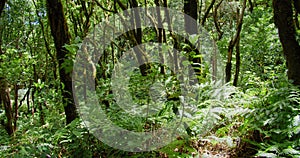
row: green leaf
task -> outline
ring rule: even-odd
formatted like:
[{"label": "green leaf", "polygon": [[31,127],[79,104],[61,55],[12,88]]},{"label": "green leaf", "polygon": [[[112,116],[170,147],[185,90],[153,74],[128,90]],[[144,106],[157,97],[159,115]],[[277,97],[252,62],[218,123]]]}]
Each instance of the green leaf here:
[{"label": "green leaf", "polygon": [[283,153],[292,155],[296,155],[300,154],[300,151],[294,149],[290,147],[288,148],[283,150]]},{"label": "green leaf", "polygon": [[60,144],[65,143],[69,143],[73,141],[70,139],[65,139],[67,140],[63,140],[58,143]]},{"label": "green leaf", "polygon": [[181,65],[186,66],[190,65],[190,62],[186,60],[181,63],[183,64]]},{"label": "green leaf", "polygon": [[279,157],[275,154],[273,153],[262,152],[260,152],[256,155],[259,157],[273,158]]},{"label": "green leaf", "polygon": [[79,132],[75,130],[73,130],[72,133],[77,137],[81,137],[81,132]]}]

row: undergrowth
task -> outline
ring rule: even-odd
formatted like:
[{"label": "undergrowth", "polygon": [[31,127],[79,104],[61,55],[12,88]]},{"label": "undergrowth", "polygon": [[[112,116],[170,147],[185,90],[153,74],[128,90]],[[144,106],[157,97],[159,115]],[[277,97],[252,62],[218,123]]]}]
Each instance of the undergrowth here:
[{"label": "undergrowth", "polygon": [[[142,157],[207,157],[211,156],[230,157],[243,157],[247,156],[270,157],[300,157],[300,117],[299,113],[300,109],[300,90],[285,80],[278,80],[276,81],[261,83],[261,91],[257,92],[257,87],[246,91],[226,84],[225,85],[214,83],[197,84],[193,90],[197,92],[197,100],[191,101],[194,105],[186,106],[185,112],[177,114],[184,117],[182,124],[186,126],[182,130],[183,135],[179,136],[170,144],[154,151],[137,153],[123,151],[111,148],[100,141],[87,130],[83,121],[78,119],[66,126],[63,114],[54,108],[49,108],[46,112],[45,124],[40,124],[38,113],[31,115],[20,114],[18,130],[14,136],[9,137],[1,126],[0,131],[0,145],[1,157]],[[169,108],[168,110],[152,116],[146,120],[136,120],[129,117],[122,117],[123,111],[118,108],[110,108],[106,113],[116,122],[126,128],[141,131],[149,130],[149,128],[159,128],[169,121],[168,119],[174,117],[173,109],[168,107],[167,104],[161,108]],[[4,118],[3,113],[1,113],[0,117]],[[110,98],[109,102],[115,101]]]}]

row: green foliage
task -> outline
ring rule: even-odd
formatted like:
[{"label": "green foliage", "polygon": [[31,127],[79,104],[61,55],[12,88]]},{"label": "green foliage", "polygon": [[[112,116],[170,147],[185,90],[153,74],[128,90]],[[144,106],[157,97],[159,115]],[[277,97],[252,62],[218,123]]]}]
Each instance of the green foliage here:
[{"label": "green foliage", "polygon": [[271,8],[266,9],[265,7],[259,6],[254,8],[253,13],[245,16],[244,21],[244,25],[243,30],[241,34],[241,52],[243,52],[241,62],[242,60],[241,71],[246,73],[241,73],[241,85],[247,85],[243,88],[251,88],[251,85],[258,86],[254,84],[262,81],[271,80],[275,78],[280,74],[285,71],[284,62],[283,52],[282,52],[277,30],[273,22],[272,13]]},{"label": "green foliage", "polygon": [[[8,82],[11,84],[23,84],[28,83],[28,77],[29,79],[31,75],[33,70],[32,69],[27,67],[27,64],[33,64],[35,63],[34,60],[28,52],[23,52],[22,50],[12,49],[7,49],[5,54],[1,54],[0,59],[0,60],[5,61],[1,64],[0,69],[0,74],[5,75],[0,77],[6,77]],[[19,57],[22,56],[22,58]]]},{"label": "green foliage", "polygon": [[244,129],[249,131],[255,130],[259,131],[259,140],[253,140],[262,143],[254,143],[259,146],[261,151],[257,155],[270,154],[281,156],[299,156],[299,151],[295,152],[299,149],[300,144],[299,139],[299,130],[300,126],[299,121],[299,114],[300,110],[299,105],[300,92],[298,88],[294,87],[286,81],[276,81],[278,82],[267,88],[266,93],[259,101],[255,103],[253,107],[255,108],[253,112],[247,116],[247,125],[246,123]]},{"label": "green foliage", "polygon": [[176,158],[183,157],[193,157],[192,155],[196,153],[197,152],[191,145],[190,141],[187,139],[183,139],[179,137],[178,140],[177,140],[173,142],[167,146],[160,149],[158,150],[161,152],[166,155],[170,157],[178,157]]},{"label": "green foliage", "polygon": [[73,69],[73,66],[77,51],[78,51],[81,46],[82,41],[81,40],[79,37],[76,37],[72,44],[66,45],[64,46],[65,48],[68,52],[66,56],[66,60],[65,58],[63,65],[62,63],[62,68],[65,69],[66,73],[71,73]]},{"label": "green foliage", "polygon": [[[141,75],[139,67],[128,74],[129,84],[119,89],[126,91],[133,103],[124,110],[116,100],[117,95],[112,90],[112,77],[114,68],[121,65],[119,57],[136,44],[130,40],[129,32],[116,38],[106,49],[99,62],[94,64],[97,70],[96,79],[96,90],[99,103],[107,116],[115,125],[125,129],[137,132],[148,132],[169,125],[174,118],[179,119],[181,125],[178,131],[184,136],[176,136],[176,140],[166,146],[151,152],[132,153],[115,149],[104,144],[90,133],[83,120],[77,119],[65,126],[64,106],[62,102],[61,84],[59,79],[56,59],[44,2],[40,1],[23,1],[9,0],[6,5],[0,21],[1,48],[3,52],[0,56],[0,77],[4,77],[6,82],[11,85],[18,84],[32,89],[30,96],[34,98],[34,103],[29,102],[29,107],[34,109],[31,115],[24,103],[20,106],[16,133],[12,136],[8,136],[3,125],[0,126],[0,157],[191,157],[195,156],[208,157],[214,157],[209,152],[224,152],[237,154],[251,148],[258,153],[246,152],[242,155],[230,155],[234,157],[247,157],[255,155],[259,157],[300,157],[300,89],[293,86],[286,80],[286,66],[277,30],[274,24],[272,10],[271,1],[257,0],[252,13],[246,11],[241,36],[240,46],[241,58],[241,69],[238,87],[232,87],[230,83],[223,85],[222,81],[212,82],[210,76],[210,65],[201,62],[201,75],[197,76],[200,83],[184,87],[183,83],[189,83],[192,79],[185,76],[185,69],[175,75],[172,69],[165,65],[154,63],[148,63],[147,76]],[[70,44],[63,46],[68,52],[62,66],[67,73],[71,72],[77,51],[83,51],[82,44],[86,31],[113,13],[104,10],[121,11],[119,5],[114,6],[114,1],[99,1],[102,8],[95,4],[85,0],[63,1],[67,20],[72,39]],[[215,39],[222,57],[220,63],[226,62],[229,41],[235,33],[236,17],[235,9],[224,5],[217,14],[223,36],[219,41],[212,12],[210,12],[205,27]],[[165,30],[166,44],[176,47],[179,52],[177,57],[185,57],[190,59],[176,64],[186,66],[192,64],[191,58],[209,58],[203,54],[197,54],[191,44],[197,45],[198,40],[203,36],[190,36],[190,43],[186,43],[182,38]],[[142,28],[142,43],[158,41],[156,28]],[[183,0],[168,1],[168,6],[173,9],[182,10]],[[200,18],[202,18],[211,1],[202,1]],[[0,123],[7,118],[1,104],[0,109]],[[158,50],[155,45],[146,45],[147,50],[154,52]],[[201,46],[202,51],[211,52],[204,41]],[[171,52],[167,46],[163,46],[161,52]],[[147,6],[155,6],[154,1],[147,1]],[[144,1],[138,0],[139,6],[145,6]],[[235,56],[233,55],[232,68],[235,68]],[[299,29],[295,37],[299,40]],[[130,6],[125,0],[119,1]],[[132,142],[128,141],[126,145],[131,146]],[[88,55],[95,52],[84,52]],[[144,116],[136,116],[136,112]],[[44,116],[44,123],[40,120]],[[166,71],[163,75],[162,68]]]}]

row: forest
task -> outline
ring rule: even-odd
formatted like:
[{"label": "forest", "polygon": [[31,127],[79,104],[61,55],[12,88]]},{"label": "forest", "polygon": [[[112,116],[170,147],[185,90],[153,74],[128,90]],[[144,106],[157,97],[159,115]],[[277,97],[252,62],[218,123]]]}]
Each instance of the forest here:
[{"label": "forest", "polygon": [[300,158],[300,0],[132,0],[0,0],[0,157],[43,157],[48,158],[79,157],[104,158],[125,157],[194,158],[277,157]]}]

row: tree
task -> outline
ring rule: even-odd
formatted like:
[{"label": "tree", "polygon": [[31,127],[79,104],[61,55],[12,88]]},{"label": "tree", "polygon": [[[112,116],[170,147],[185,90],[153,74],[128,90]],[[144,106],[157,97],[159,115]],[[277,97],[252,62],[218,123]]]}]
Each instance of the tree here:
[{"label": "tree", "polygon": [[[293,19],[293,12],[292,1],[290,0],[273,0],[273,4],[274,20],[275,24],[278,28],[279,37],[282,44],[283,49],[285,57],[286,57],[286,62],[288,70],[288,79],[293,80],[293,84],[299,86],[300,84],[300,48],[299,44],[296,39],[296,35],[295,26]],[[299,2],[300,4],[299,0],[294,0],[294,6],[298,13],[300,11]]]},{"label": "tree", "polygon": [[[227,60],[226,67],[225,71],[226,75],[225,81],[228,82],[229,82],[231,78],[232,56],[234,48],[234,46],[237,46],[238,49],[239,47],[240,34],[242,30],[243,21],[246,5],[247,0],[244,0],[241,14],[237,13],[237,18],[238,16],[237,22],[236,33],[234,37],[232,37],[229,43],[228,50]],[[237,60],[236,74],[234,83],[235,87],[237,85],[237,81],[239,70],[239,64]],[[239,60],[239,50],[237,50],[237,59]],[[240,10],[236,11],[239,12],[239,11]]]},{"label": "tree", "polygon": [[[9,89],[8,84],[6,81],[5,77],[1,75],[0,78],[0,103],[4,105],[5,113],[7,120],[7,122],[6,123],[2,122],[2,123],[5,127],[6,130],[9,135],[12,135],[14,132],[16,128],[13,125],[13,111],[10,99],[10,93]],[[7,0],[4,0],[0,2],[0,16],[1,18],[1,14],[4,9],[5,5]],[[3,55],[4,53],[1,46],[2,44],[2,37],[0,40],[0,55]],[[1,60],[0,62],[2,62]]]},{"label": "tree", "polygon": [[0,3],[0,17],[3,10],[7,0],[2,0]]},{"label": "tree", "polygon": [[[184,13],[191,17],[193,20],[188,19],[190,18],[185,17],[185,31],[190,35],[199,33],[198,32],[197,22],[198,16],[198,4],[197,0],[185,0],[184,3]],[[186,50],[189,51],[190,60],[193,62],[193,66],[195,74],[199,76],[201,75],[201,65],[200,67],[201,61],[200,53],[197,48],[192,51],[193,50]],[[194,51],[194,54],[190,53]],[[188,41],[185,42],[189,43]],[[192,46],[191,43],[190,46]]]},{"label": "tree", "polygon": [[70,43],[71,36],[68,30],[68,26],[64,15],[63,6],[61,0],[47,0],[47,9],[48,17],[51,29],[52,37],[53,35],[56,51],[56,57],[58,61],[59,66],[59,70],[60,80],[63,85],[62,91],[62,95],[64,99],[63,102],[65,106],[64,107],[65,112],[66,116],[66,122],[67,124],[71,122],[78,117],[78,114],[76,110],[75,102],[73,96],[72,87],[71,68],[72,67],[71,63],[67,69],[64,65],[64,63],[69,60],[68,59],[67,54],[68,56],[68,50],[63,46]]}]

